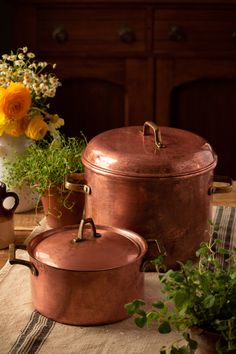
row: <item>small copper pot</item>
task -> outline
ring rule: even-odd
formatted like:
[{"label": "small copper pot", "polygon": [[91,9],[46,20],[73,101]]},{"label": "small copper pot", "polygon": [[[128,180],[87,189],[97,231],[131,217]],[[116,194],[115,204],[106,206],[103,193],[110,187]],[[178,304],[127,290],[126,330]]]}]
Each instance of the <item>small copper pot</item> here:
[{"label": "small copper pot", "polygon": [[37,311],[49,318],[62,323],[76,325],[96,325],[116,322],[129,317],[123,305],[137,298],[144,298],[144,274],[141,270],[142,259],[147,249],[147,244],[142,237],[130,231],[106,226],[95,226],[92,219],[82,219],[79,229],[75,225],[47,231],[38,235],[29,242],[27,248],[31,261],[24,261],[15,258],[14,245],[10,246],[10,264],[22,264],[28,266],[31,270],[32,303]]},{"label": "small copper pot", "polygon": [[201,242],[209,240],[209,220],[212,216],[212,193],[218,191],[224,191],[232,189],[232,180],[227,177],[225,187],[220,190],[213,187],[214,175],[214,169],[217,163],[217,157],[209,143],[199,136],[190,132],[169,127],[158,127],[154,122],[145,122],[144,126],[136,126],[124,127],[103,132],[92,139],[88,144],[82,156],[82,161],[85,167],[85,179],[89,187],[89,192],[86,196],[85,203],[85,216],[94,218],[95,223],[128,229],[136,232],[147,240],[149,244],[148,257],[152,258],[157,256],[160,252],[166,256],[165,261],[168,267],[178,267],[177,261],[185,261],[193,257]]}]

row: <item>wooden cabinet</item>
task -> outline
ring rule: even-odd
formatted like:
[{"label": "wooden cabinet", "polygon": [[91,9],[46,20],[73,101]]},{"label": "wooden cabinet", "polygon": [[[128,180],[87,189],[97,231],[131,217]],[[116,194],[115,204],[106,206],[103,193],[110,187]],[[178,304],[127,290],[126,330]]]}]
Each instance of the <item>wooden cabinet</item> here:
[{"label": "wooden cabinet", "polygon": [[[17,1],[15,14],[16,24],[15,39],[15,47],[26,45],[38,54],[40,58],[57,63],[57,74],[62,83],[62,87],[58,89],[57,95],[51,104],[51,108],[56,110],[66,121],[64,132],[70,135],[78,134],[81,129],[88,139],[105,130],[127,125],[142,124],[146,119],[154,120],[153,89],[154,76],[153,71],[153,61],[149,54],[151,28],[146,6],[142,5],[127,7],[125,3],[121,4],[84,1],[56,1]],[[25,20],[23,28],[17,21],[23,17]]]},{"label": "wooden cabinet", "polygon": [[155,83],[155,115],[157,122],[161,125],[169,125],[192,131],[202,136],[210,142],[218,156],[218,162],[215,173],[224,174],[236,178],[236,167],[234,161],[236,150],[236,141],[235,137],[236,125],[236,102],[235,98],[236,90],[236,42],[235,38],[236,20],[236,3],[214,3],[194,4],[189,2],[176,7],[171,7],[160,10],[156,9],[154,15],[154,45],[156,72]]},{"label": "wooden cabinet", "polygon": [[154,120],[160,125],[170,125],[194,131],[209,140],[219,157],[217,173],[228,174],[236,178],[236,169],[234,162],[236,147],[234,140],[236,105],[235,95],[236,89],[236,0],[144,0],[63,0],[10,0],[14,3],[15,15],[15,29],[12,41],[14,48],[25,45],[36,52],[42,59],[57,63],[57,74],[63,83],[51,106],[66,119],[65,132],[69,135],[75,135],[81,130],[90,138],[102,131],[126,125],[142,124],[147,120]]}]

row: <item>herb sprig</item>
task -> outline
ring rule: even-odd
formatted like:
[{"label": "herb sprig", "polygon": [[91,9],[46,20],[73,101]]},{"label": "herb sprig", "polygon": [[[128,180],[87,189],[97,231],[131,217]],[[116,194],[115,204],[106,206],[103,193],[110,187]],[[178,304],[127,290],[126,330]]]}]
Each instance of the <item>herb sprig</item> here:
[{"label": "herb sprig", "polygon": [[82,132],[80,137],[66,137],[58,131],[56,136],[53,138],[43,139],[30,145],[23,154],[14,156],[14,159],[9,159],[5,161],[5,167],[6,165],[4,180],[10,190],[16,187],[20,187],[26,183],[30,186],[31,189],[37,192],[40,196],[44,194],[45,190],[48,189],[54,185],[61,185],[64,181],[65,173],[83,172],[83,166],[81,160],[81,155],[86,145],[86,139]]},{"label": "herb sprig", "polygon": [[[152,304],[152,309],[146,312],[143,308],[145,301],[137,299],[125,306],[129,314],[135,316],[134,320],[137,326],[141,327],[148,326],[155,323],[160,334],[169,333],[172,329],[176,329],[183,334],[183,338],[188,342],[184,346],[177,341],[170,348],[162,347],[161,354],[172,353],[193,353],[197,347],[197,343],[191,336],[191,328],[197,328],[218,334],[219,338],[216,345],[216,349],[218,353],[236,353],[236,247],[231,250],[222,247],[222,241],[218,239],[212,239],[207,243],[202,243],[197,253],[199,259],[199,263],[194,263],[190,260],[185,263],[180,262],[180,270],[165,269],[162,256],[160,256],[154,261],[164,296],[164,300],[158,300]],[[227,256],[226,266],[222,268],[221,258]]]}]

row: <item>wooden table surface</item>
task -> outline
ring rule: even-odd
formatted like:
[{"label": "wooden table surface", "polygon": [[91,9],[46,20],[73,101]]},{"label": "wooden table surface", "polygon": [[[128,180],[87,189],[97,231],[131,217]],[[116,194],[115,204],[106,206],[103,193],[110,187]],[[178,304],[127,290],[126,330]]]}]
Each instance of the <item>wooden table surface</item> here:
[{"label": "wooden table surface", "polygon": [[[43,217],[44,216],[42,212],[36,213],[35,214],[35,210],[31,210],[33,211],[22,213],[15,213],[14,217],[15,231],[15,239],[17,244],[23,243],[24,241],[29,235],[34,228]],[[213,195],[213,204],[215,205],[236,206],[236,180],[233,183],[233,190],[228,193],[222,193]],[[8,248],[6,249],[0,249],[0,270],[6,262],[8,258]]]},{"label": "wooden table surface", "polygon": [[[25,239],[29,236],[31,232],[43,217],[45,215],[41,212],[37,212],[36,214],[35,209],[31,211],[22,213],[16,213],[14,214],[15,236],[15,241],[18,245],[19,244],[23,243]],[[0,249],[0,270],[2,267],[6,262],[8,258],[8,248],[4,249]]]}]

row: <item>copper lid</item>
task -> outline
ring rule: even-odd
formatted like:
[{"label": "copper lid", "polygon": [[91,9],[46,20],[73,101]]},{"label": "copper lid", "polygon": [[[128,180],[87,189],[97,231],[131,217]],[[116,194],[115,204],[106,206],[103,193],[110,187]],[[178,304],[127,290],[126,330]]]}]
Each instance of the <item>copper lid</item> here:
[{"label": "copper lid", "polygon": [[[82,228],[82,236],[77,234],[81,233],[81,226],[70,226],[58,229],[54,229],[40,234],[30,241],[28,248],[29,255],[42,263],[53,267],[67,270],[80,271],[95,271],[112,269],[121,267],[136,261],[143,256],[147,249],[146,241],[140,236],[130,231],[117,228],[102,226],[95,227],[91,219],[85,219]],[[92,223],[92,228],[84,223]]]},{"label": "copper lid", "polygon": [[201,137],[193,133],[184,130],[168,127],[162,127],[158,128],[153,122],[145,122],[144,126],[132,126],[115,129],[103,132],[92,139],[87,146],[83,154],[82,159],[85,166],[103,173],[109,173],[132,177],[168,177],[180,176],[199,173],[205,170],[213,169],[217,162],[217,157],[208,142]]}]

